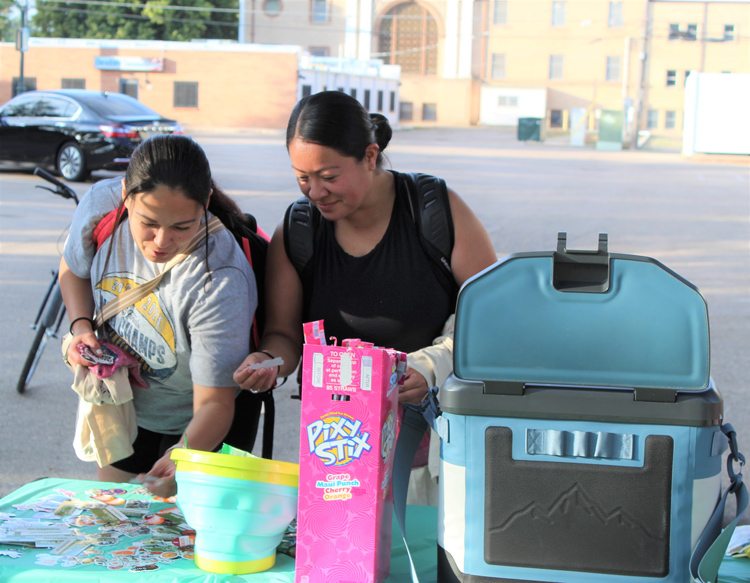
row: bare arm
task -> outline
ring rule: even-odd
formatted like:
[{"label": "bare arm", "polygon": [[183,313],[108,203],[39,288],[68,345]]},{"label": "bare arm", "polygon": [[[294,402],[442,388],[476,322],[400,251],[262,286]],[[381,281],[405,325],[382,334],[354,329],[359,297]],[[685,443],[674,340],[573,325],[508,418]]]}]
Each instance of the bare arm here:
[{"label": "bare arm", "polygon": [[453,190],[448,189],[449,198],[454,227],[454,245],[451,260],[451,265],[456,282],[461,286],[468,279],[497,261],[497,257],[487,230],[476,215],[463,200]]},{"label": "bare arm", "polygon": [[252,371],[247,368],[250,364],[259,362],[271,358],[262,352],[256,352],[249,355],[235,373],[234,378],[241,388],[256,391],[265,391],[271,387],[277,375],[286,376],[292,373],[297,367],[301,354],[303,338],[302,327],[303,291],[301,282],[294,267],[286,254],[283,237],[283,221],[276,228],[270,244],[266,269],[266,324],[260,346],[260,350],[283,359],[284,363],[277,372],[275,368]]},{"label": "bare arm", "polygon": [[101,349],[90,321],[81,318],[92,318],[95,307],[94,299],[91,287],[91,280],[80,278],[71,271],[63,257],[59,269],[59,282],[68,317],[71,323],[75,322],[71,327],[73,338],[68,351],[68,361],[75,371],[75,365],[92,366],[92,364],[81,357],[76,347],[80,343],[84,343],[91,347],[96,353],[101,354]]},{"label": "bare arm", "polygon": [[[212,451],[222,442],[229,430],[234,416],[235,387],[208,387],[194,384],[193,393],[193,417],[186,429],[182,438],[175,447],[188,447],[195,450],[206,451]],[[152,493],[161,496],[170,496],[176,493],[176,484],[174,476],[176,469],[176,464],[171,459],[171,447],[153,466],[148,475],[159,479],[149,487]]]}]

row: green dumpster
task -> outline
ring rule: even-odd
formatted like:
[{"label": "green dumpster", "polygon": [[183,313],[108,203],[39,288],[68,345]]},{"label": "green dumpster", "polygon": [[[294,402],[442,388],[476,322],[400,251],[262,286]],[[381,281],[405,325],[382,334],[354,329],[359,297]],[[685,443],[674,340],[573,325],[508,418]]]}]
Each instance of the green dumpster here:
[{"label": "green dumpster", "polygon": [[518,141],[542,141],[542,126],[543,118],[538,118],[524,117],[518,119],[517,137]]},{"label": "green dumpster", "polygon": [[623,137],[623,112],[616,110],[602,110],[600,114],[599,125],[599,134],[596,146],[596,150],[622,150]]}]

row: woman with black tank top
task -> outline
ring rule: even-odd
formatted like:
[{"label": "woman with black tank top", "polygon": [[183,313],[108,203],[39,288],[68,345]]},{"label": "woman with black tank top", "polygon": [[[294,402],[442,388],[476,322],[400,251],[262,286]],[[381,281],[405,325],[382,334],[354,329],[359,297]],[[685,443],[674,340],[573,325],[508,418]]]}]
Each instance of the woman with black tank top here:
[{"label": "woman with black tank top", "polygon": [[[408,352],[408,371],[400,396],[401,403],[421,401],[430,386],[440,386],[452,369],[451,316],[455,307],[448,293],[439,282],[420,243],[410,209],[405,184],[399,173],[383,169],[383,153],[393,134],[387,119],[379,114],[369,114],[357,100],[339,91],[326,91],[303,98],[293,109],[287,129],[286,146],[302,193],[314,204],[323,217],[315,233],[312,275],[304,286],[285,249],[283,220],[276,229],[269,248],[266,282],[267,289],[266,324],[259,351],[248,356],[233,377],[244,390],[263,391],[270,389],[277,377],[291,374],[299,363],[303,342],[302,322],[324,319],[326,337],[355,338]],[[454,191],[447,189],[454,230],[454,245],[450,259],[453,276],[458,285],[496,261],[490,237],[477,217]],[[281,356],[285,363],[279,368],[250,370],[248,365]]]}]

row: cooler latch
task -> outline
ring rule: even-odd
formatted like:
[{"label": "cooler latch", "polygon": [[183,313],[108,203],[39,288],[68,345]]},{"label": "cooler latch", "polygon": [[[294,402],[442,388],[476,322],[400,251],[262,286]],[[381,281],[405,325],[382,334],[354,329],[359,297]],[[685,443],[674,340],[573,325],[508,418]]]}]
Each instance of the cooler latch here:
[{"label": "cooler latch", "polygon": [[525,382],[509,381],[485,380],[483,381],[484,389],[484,394],[503,395],[510,395],[523,396],[525,389]]}]

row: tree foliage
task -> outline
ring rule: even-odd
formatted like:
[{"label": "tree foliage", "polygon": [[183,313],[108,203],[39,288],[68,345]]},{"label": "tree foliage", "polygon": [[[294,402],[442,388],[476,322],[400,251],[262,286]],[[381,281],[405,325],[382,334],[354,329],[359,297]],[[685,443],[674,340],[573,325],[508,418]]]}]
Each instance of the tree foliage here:
[{"label": "tree foliage", "polygon": [[[237,40],[239,16],[237,12],[214,12],[215,8],[238,9],[238,0],[112,0],[94,3],[57,0],[37,1],[37,11],[32,20],[32,36],[66,38],[127,39],[181,41],[210,38]],[[174,9],[176,5],[190,10]]]},{"label": "tree foliage", "polygon": [[12,8],[18,5],[12,0],[0,0],[0,42],[15,42],[15,31],[19,25],[17,20],[12,13]]}]

